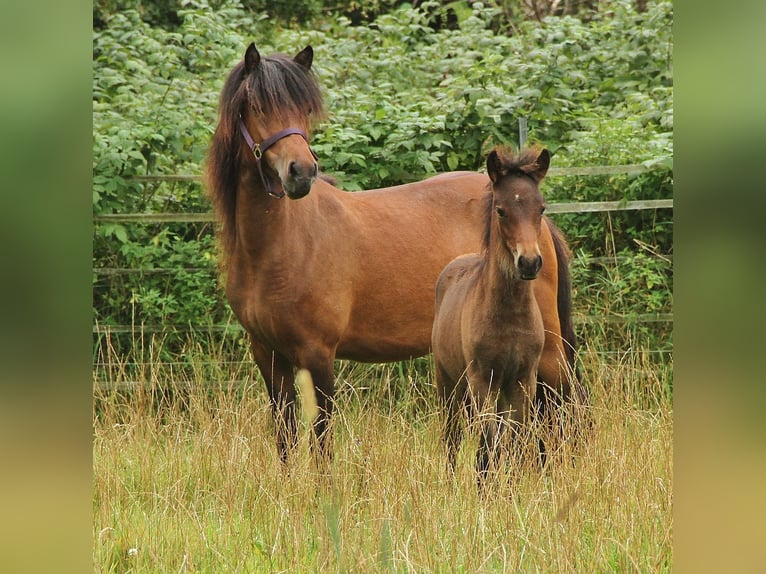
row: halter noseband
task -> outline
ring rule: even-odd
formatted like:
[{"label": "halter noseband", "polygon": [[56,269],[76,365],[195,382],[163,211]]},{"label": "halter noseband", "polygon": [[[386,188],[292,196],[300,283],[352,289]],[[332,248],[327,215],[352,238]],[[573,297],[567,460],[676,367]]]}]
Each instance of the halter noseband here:
[{"label": "halter noseband", "polygon": [[[297,128],[288,128],[281,130],[270,136],[260,143],[257,143],[253,140],[240,114],[239,119],[239,128],[249,148],[252,150],[261,179],[265,189],[271,197],[282,199],[285,195],[284,191],[277,193],[273,191],[273,187],[270,180],[265,176],[261,162],[264,153],[273,145],[280,140],[290,135],[299,135],[308,143],[308,138],[304,131]],[[308,148],[315,160],[319,158],[310,147]]]}]

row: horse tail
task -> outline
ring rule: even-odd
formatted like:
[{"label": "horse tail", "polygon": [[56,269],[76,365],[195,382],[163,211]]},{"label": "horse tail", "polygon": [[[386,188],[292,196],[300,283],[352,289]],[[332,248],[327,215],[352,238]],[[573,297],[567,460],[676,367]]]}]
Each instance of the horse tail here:
[{"label": "horse tail", "polygon": [[580,379],[579,372],[575,359],[577,344],[573,323],[572,312],[571,279],[569,266],[572,256],[562,233],[549,219],[548,223],[552,236],[556,255],[558,272],[557,299],[557,308],[559,317],[561,334],[563,341],[568,365],[576,379]]}]

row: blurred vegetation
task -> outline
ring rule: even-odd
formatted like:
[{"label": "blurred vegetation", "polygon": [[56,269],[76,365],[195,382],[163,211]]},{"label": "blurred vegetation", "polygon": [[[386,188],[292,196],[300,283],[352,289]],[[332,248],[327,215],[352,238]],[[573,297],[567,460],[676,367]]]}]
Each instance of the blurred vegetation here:
[{"label": "blurred vegetation", "polygon": [[[315,49],[314,67],[325,93],[329,119],[317,127],[312,143],[324,172],[336,175],[342,188],[352,190],[386,186],[424,178],[441,171],[482,169],[486,153],[498,142],[518,146],[518,120],[527,118],[530,141],[541,143],[554,152],[553,167],[640,164],[655,168],[636,175],[548,177],[543,189],[549,202],[672,198],[673,129],[672,2],[587,1],[403,2],[392,0],[359,1],[170,0],[97,0],[93,6],[93,214],[211,211],[200,183],[135,180],[147,174],[199,174],[216,120],[217,99],[223,80],[251,40],[265,53],[295,53],[308,43]],[[100,325],[217,325],[231,320],[219,286],[213,225],[200,223],[152,224],[96,223],[94,239],[94,320]],[[576,312],[581,315],[613,314],[627,316],[672,312],[672,210],[553,215],[568,237],[576,259],[572,265]],[[661,349],[672,348],[669,323],[647,323],[632,327]],[[580,330],[624,341],[624,323],[610,329],[602,324]]]}]

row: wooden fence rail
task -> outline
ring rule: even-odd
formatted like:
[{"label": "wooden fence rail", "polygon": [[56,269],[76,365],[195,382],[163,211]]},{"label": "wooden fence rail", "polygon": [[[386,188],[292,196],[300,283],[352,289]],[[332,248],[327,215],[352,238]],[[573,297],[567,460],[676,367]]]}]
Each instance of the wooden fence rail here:
[{"label": "wooden fence rail", "polygon": [[[623,175],[634,175],[660,169],[671,169],[662,163],[650,162],[646,164],[629,164],[619,165],[597,166],[551,167],[547,173],[547,177],[584,176]],[[131,181],[144,182],[202,182],[204,176],[197,174],[150,174],[142,176],[138,175],[130,176],[126,179]]]},{"label": "wooden fence rail", "polygon": [[[579,213],[658,209],[673,209],[673,199],[654,200],[583,202],[565,202],[548,204],[547,213]],[[139,213],[117,214],[101,214],[94,216],[94,223],[206,223],[215,222],[213,213],[204,213]],[[625,175],[633,175],[661,169],[670,169],[665,164],[658,163],[604,166],[554,167],[548,170],[547,177],[584,176]],[[154,174],[143,176],[130,176],[128,180],[142,182],[202,182],[202,176],[194,174]]]},{"label": "wooden fence rail", "polygon": [[[546,205],[546,213],[552,214],[559,213],[574,213],[605,212],[631,210],[673,209],[673,199],[654,200],[586,202],[550,203]],[[214,214],[208,212],[204,213],[140,213],[118,214],[102,214],[93,217],[94,223],[180,223],[199,222],[208,223],[216,221]]]},{"label": "wooden fence rail", "polygon": [[[104,276],[114,276],[138,274],[149,275],[174,274],[182,272],[191,273],[196,273],[201,272],[213,274],[221,272],[216,263],[212,263],[210,266],[204,267],[195,266],[183,267],[161,267],[151,268],[129,267],[120,268],[110,267],[94,267],[92,270],[95,275]],[[600,265],[608,265],[613,266],[628,261],[632,257],[624,256],[609,256],[589,257],[580,259],[576,254],[573,263],[577,264]],[[647,255],[653,258],[661,260],[667,264],[672,265],[673,261],[673,254],[648,252]]]}]

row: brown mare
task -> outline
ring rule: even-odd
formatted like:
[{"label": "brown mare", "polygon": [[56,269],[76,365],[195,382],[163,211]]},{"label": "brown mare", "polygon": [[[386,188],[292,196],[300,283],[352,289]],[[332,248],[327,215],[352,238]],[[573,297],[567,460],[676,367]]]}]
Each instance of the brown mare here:
[{"label": "brown mare", "polygon": [[[222,225],[220,234],[226,277],[226,296],[237,318],[249,334],[253,355],[266,384],[276,425],[277,445],[283,462],[297,441],[295,370],[302,367],[311,373],[319,413],[312,425],[322,453],[329,454],[328,425],[333,407],[335,358],[378,363],[401,360],[429,353],[435,281],[444,266],[459,254],[480,250],[488,178],[480,173],[458,172],[439,175],[417,183],[355,193],[343,192],[318,176],[317,160],[308,144],[312,120],[323,117],[323,100],[311,67],[314,53],[309,45],[293,58],[280,54],[262,57],[252,43],[224,83],[219,104],[219,120],[210,147],[207,165],[207,187]],[[551,223],[544,221],[540,246],[546,267],[535,288],[546,329],[546,344],[540,369],[540,377],[557,390],[567,387],[574,341],[570,318],[568,251]]]},{"label": "brown mare", "polygon": [[514,432],[527,422],[537,390],[537,371],[545,341],[543,318],[535,295],[534,282],[544,265],[540,244],[543,222],[544,200],[538,186],[549,168],[550,153],[546,150],[531,147],[515,157],[495,148],[488,157],[487,167],[492,192],[486,196],[484,210],[485,234],[481,253],[458,256],[443,270],[436,284],[436,301],[432,340],[437,389],[445,414],[444,439],[450,466],[453,470],[461,438],[461,413],[465,410],[473,419],[478,414],[481,430],[476,465],[481,483],[498,458],[500,438],[510,422]]}]

